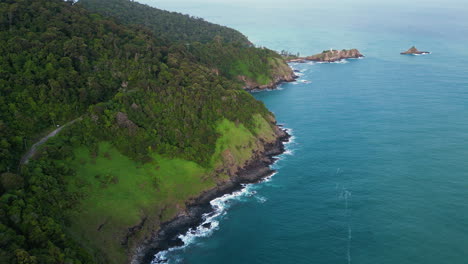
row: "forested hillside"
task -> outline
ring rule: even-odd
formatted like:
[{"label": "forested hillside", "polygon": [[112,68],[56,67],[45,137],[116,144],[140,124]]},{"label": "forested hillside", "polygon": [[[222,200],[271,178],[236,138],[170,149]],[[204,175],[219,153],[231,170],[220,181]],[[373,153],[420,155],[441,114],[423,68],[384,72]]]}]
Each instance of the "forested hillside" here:
[{"label": "forested hillside", "polygon": [[[81,6],[60,0],[5,0],[0,3],[0,237],[0,263],[126,263],[131,253],[147,235],[183,209],[186,201],[226,180],[245,164],[262,145],[275,139],[274,119],[264,105],[242,89],[240,84],[228,75],[218,74],[187,45],[175,43],[144,27],[126,26],[97,14],[91,14]],[[34,142],[48,131],[77,117],[83,117],[49,141],[27,165],[19,166],[19,158]],[[241,47],[241,43],[215,47],[221,52],[226,47]],[[210,49],[216,42],[194,44]],[[242,47],[262,54],[270,51]]]},{"label": "forested hillside", "polygon": [[152,37],[151,33],[123,27],[98,15],[89,15],[84,9],[57,1],[3,1],[0,5],[0,32],[0,130],[1,136],[0,171],[15,171],[20,156],[41,132],[76,117],[85,111],[89,105],[108,100],[120,90],[138,86],[154,86],[156,77],[167,72],[166,62],[168,58],[169,50],[160,39]]},{"label": "forested hillside", "polygon": [[257,48],[252,46],[246,37],[236,30],[217,25],[179,13],[169,12],[128,0],[81,0],[77,3],[92,11],[112,17],[128,25],[144,26],[157,35],[184,45],[194,61],[201,63],[210,68],[216,73],[235,81],[242,83],[246,88],[272,87],[279,81],[292,79],[293,74],[280,55],[273,51],[265,48]]},{"label": "forested hillside", "polygon": [[220,37],[223,41],[231,43],[238,43],[245,46],[252,45],[248,39],[241,33],[233,29],[208,22],[203,19],[181,14],[181,13],[165,11],[132,1],[128,0],[79,0],[79,4],[92,11],[98,12],[106,16],[118,18],[122,23],[146,27],[159,36],[174,42],[180,42],[184,44],[194,42],[209,43],[216,37]]}]

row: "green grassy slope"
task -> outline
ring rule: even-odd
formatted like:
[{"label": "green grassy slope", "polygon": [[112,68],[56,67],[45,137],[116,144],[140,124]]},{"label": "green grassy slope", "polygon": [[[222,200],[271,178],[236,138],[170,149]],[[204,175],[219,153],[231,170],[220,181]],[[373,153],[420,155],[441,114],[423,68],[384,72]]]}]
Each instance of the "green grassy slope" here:
[{"label": "green grassy slope", "polygon": [[125,248],[121,244],[126,244],[125,240],[129,228],[137,225],[146,217],[147,225],[152,223],[155,228],[160,221],[168,220],[175,212],[177,208],[183,208],[184,202],[187,198],[196,195],[200,191],[213,185],[213,180],[202,180],[207,170],[196,163],[179,159],[169,159],[156,156],[157,161],[143,164],[133,161],[118,151],[107,142],[100,142],[99,147],[99,154],[93,158],[89,149],[82,147],[75,150],[76,157],[72,165],[77,169],[74,177],[69,179],[69,187],[71,191],[76,190],[83,193],[83,197],[78,208],[68,213],[72,221],[69,230],[87,244],[106,254],[108,259],[115,260],[115,263],[123,263],[126,258]]},{"label": "green grassy slope", "polygon": [[[78,240],[89,247],[98,249],[99,254],[105,254],[107,259],[114,263],[125,263],[127,256],[128,250],[137,245],[148,231],[156,230],[161,222],[169,220],[185,208],[185,202],[191,198],[198,196],[202,191],[215,187],[217,183],[227,179],[230,167],[234,168],[244,164],[251,158],[253,151],[262,147],[257,140],[262,139],[270,142],[275,139],[274,133],[270,124],[260,115],[255,115],[256,136],[242,125],[238,125],[225,119],[218,124],[217,129],[220,135],[216,143],[216,150],[212,157],[212,165],[206,168],[194,162],[175,158],[169,158],[156,154],[152,155],[154,161],[143,164],[130,159],[107,142],[100,142],[97,153],[83,146],[74,149],[74,158],[71,162],[71,166],[76,168],[76,175],[67,179],[69,191],[82,194],[78,208],[68,212],[68,216],[71,220],[71,225],[68,230]],[[128,228],[137,226],[143,223],[142,229],[129,237]],[[231,153],[230,160],[226,160],[226,152]],[[214,173],[223,169],[222,173]]]}]

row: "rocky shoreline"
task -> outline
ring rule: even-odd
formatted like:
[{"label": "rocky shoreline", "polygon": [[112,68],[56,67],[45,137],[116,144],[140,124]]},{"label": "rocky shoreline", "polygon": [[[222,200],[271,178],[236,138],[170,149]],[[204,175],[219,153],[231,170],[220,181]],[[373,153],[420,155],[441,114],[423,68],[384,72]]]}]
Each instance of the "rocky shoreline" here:
[{"label": "rocky shoreline", "polygon": [[287,59],[287,62],[289,62],[304,63],[308,61],[321,62],[334,62],[339,61],[345,59],[355,59],[365,57],[356,49],[344,50],[337,50],[329,49],[331,50],[326,50],[321,53],[310,56],[304,57],[295,57]]},{"label": "rocky shoreline", "polygon": [[271,89],[271,90],[275,89],[281,84],[287,82],[293,82],[297,80],[298,76],[296,75],[293,72],[289,75],[288,75],[277,77],[275,79],[272,83],[264,85],[260,85],[246,81],[246,86],[243,87],[244,90],[251,91],[258,91]]},{"label": "rocky shoreline", "polygon": [[206,191],[196,198],[188,202],[184,213],[180,214],[170,221],[163,223],[158,231],[154,232],[150,238],[137,248],[131,257],[130,263],[135,264],[146,264],[151,263],[157,253],[171,248],[183,245],[183,243],[178,236],[187,232],[190,228],[194,228],[200,225],[203,221],[203,215],[212,212],[213,209],[210,203],[212,200],[222,196],[236,191],[242,189],[242,184],[252,183],[256,183],[275,172],[270,167],[277,159],[274,157],[284,153],[285,149],[284,143],[289,141],[290,135],[280,126],[276,124],[276,133],[277,137],[275,142],[265,143],[264,147],[264,151],[256,153],[250,162],[240,170],[237,174],[227,181],[210,190]]}]

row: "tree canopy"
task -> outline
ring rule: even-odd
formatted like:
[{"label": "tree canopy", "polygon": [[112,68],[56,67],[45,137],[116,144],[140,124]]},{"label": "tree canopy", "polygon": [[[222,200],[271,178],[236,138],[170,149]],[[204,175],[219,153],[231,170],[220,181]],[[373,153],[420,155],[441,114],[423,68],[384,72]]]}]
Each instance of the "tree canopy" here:
[{"label": "tree canopy", "polygon": [[[5,0],[0,3],[0,228],[0,263],[84,263],[105,262],[99,254],[72,239],[65,229],[71,220],[66,217],[65,212],[74,209],[82,194],[67,189],[66,178],[77,172],[65,161],[73,158],[73,148],[79,146],[97,148],[99,142],[108,141],[123,154],[140,163],[149,162],[153,152],[168,158],[178,158],[194,162],[208,169],[219,135],[215,127],[220,121],[226,119],[244,126],[255,134],[254,116],[259,114],[267,119],[271,115],[264,105],[243,90],[237,76],[243,74],[256,78],[270,78],[269,58],[277,58],[277,54],[271,51],[252,47],[246,38],[239,32],[198,19],[155,9],[120,0],[118,5],[109,5],[119,12],[128,11],[128,15],[122,19],[108,19],[105,14],[91,13],[83,7],[92,2],[96,4],[107,1],[83,1],[79,4],[57,0]],[[29,164],[18,169],[19,158],[35,141],[53,128],[81,116],[81,121],[66,129],[43,148]],[[160,21],[160,27],[153,26]]]},{"label": "tree canopy", "polygon": [[236,30],[223,26],[208,22],[201,18],[190,16],[175,12],[171,12],[155,8],[129,0],[81,0],[77,3],[83,6],[93,12],[97,12],[109,17],[113,17],[125,24],[127,24],[146,27],[160,37],[173,42],[189,43],[194,42],[208,43],[218,38],[225,42],[232,43],[238,43],[245,46],[252,46],[251,42],[243,34]]}]

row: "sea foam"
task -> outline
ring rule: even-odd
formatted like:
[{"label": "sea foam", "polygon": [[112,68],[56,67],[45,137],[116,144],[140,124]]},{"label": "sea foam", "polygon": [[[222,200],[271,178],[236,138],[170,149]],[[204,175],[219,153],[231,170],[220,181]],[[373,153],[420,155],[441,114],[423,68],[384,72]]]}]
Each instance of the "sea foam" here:
[{"label": "sea foam", "polygon": [[341,59],[343,60],[339,60],[331,63],[340,64],[344,64],[349,63],[349,61],[345,59]]},{"label": "sea foam", "polygon": [[183,249],[192,244],[196,243],[196,238],[208,237],[212,235],[214,231],[219,230],[219,222],[223,217],[227,215],[227,211],[235,200],[240,201],[244,197],[253,197],[257,192],[252,188],[253,184],[243,184],[241,190],[228,194],[222,196],[211,201],[210,203],[212,207],[213,211],[202,216],[203,221],[198,227],[189,229],[185,234],[178,235],[183,242],[183,246],[171,248],[165,251],[162,251],[156,254],[152,264],[167,263],[171,263],[168,254],[174,251]]}]

